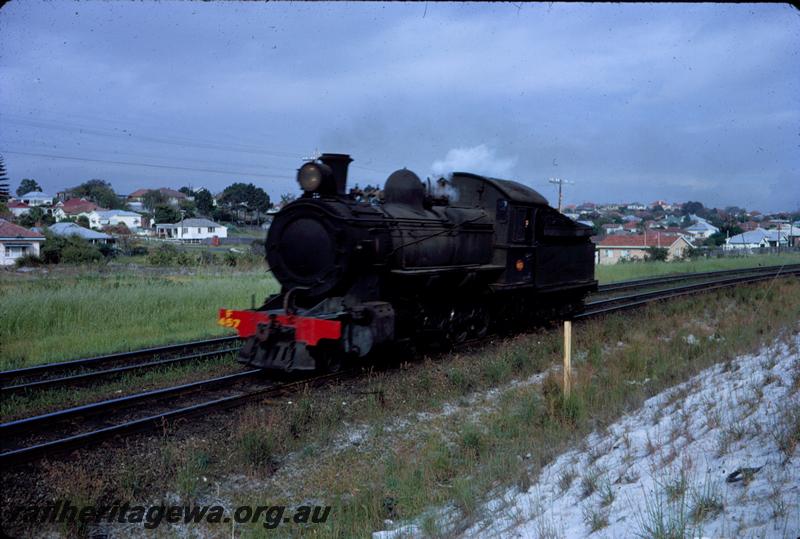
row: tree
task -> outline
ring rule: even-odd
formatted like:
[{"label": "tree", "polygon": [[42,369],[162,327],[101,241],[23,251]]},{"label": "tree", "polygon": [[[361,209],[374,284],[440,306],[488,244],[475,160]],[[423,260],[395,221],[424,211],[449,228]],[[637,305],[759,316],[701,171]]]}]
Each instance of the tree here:
[{"label": "tree", "polygon": [[281,195],[281,199],[280,203],[282,207],[291,202],[297,197],[293,194],[289,193],[286,193]]},{"label": "tree", "polygon": [[668,248],[652,246],[647,249],[647,260],[656,261],[666,261],[668,254]]},{"label": "tree", "polygon": [[179,189],[179,192],[183,193],[189,197],[191,197],[195,195],[195,193],[191,188],[187,186],[184,186]]},{"label": "tree", "polygon": [[0,203],[4,207],[10,196],[10,189],[3,158],[0,155]]},{"label": "tree", "polygon": [[190,200],[181,200],[180,203],[180,210],[184,218],[192,218],[196,216],[196,207],[194,202]]},{"label": "tree", "polygon": [[100,179],[92,179],[68,191],[75,197],[80,197],[89,199],[99,206],[110,209],[120,209],[124,207],[124,203],[119,198],[114,191],[110,183]]},{"label": "tree", "polygon": [[142,197],[142,203],[144,207],[152,211],[158,206],[168,204],[168,199],[162,192],[158,190],[148,190]]},{"label": "tree", "polygon": [[180,211],[167,204],[160,204],[154,208],[154,218],[156,223],[175,223],[181,220],[181,215]]},{"label": "tree", "polygon": [[38,183],[34,179],[25,178],[21,180],[21,181],[16,191],[17,196],[21,196],[28,193],[33,191],[42,192],[42,190]]},{"label": "tree", "polygon": [[54,218],[39,207],[33,207],[27,212],[23,214],[19,217],[18,222],[21,226],[29,228],[36,226],[49,226],[55,222]]},{"label": "tree", "polygon": [[78,225],[83,227],[86,228],[90,228],[90,222],[88,216],[84,215],[79,215],[76,221]]},{"label": "tree", "polygon": [[200,189],[195,194],[195,202],[197,209],[201,214],[206,215],[210,215],[214,208],[213,198],[210,192],[205,189]]},{"label": "tree", "polygon": [[246,184],[242,183],[235,183],[226,187],[222,194],[222,202],[230,206],[243,204],[247,209],[262,212],[268,211],[270,204],[270,199],[268,194],[261,188],[257,187],[251,183]]},{"label": "tree", "polygon": [[706,213],[703,204],[699,202],[693,201],[689,201],[684,203],[681,208],[684,215],[694,214],[702,217]]}]

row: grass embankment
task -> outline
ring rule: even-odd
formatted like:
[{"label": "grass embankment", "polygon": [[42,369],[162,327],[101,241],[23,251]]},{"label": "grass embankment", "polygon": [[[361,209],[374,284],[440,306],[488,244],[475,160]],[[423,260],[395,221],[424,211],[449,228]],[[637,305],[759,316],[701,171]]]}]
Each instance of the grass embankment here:
[{"label": "grass embankment", "polygon": [[[544,329],[468,353],[404,365],[403,369],[376,374],[354,384],[314,391],[291,400],[249,407],[231,416],[212,417],[210,429],[187,439],[185,431],[150,439],[135,456],[129,450],[90,452],[71,462],[43,463],[38,470],[11,475],[3,496],[6,503],[35,495],[87,502],[118,499],[152,502],[178,495],[184,502],[224,500],[231,505],[326,503],[334,506],[328,524],[302,529],[286,525],[275,530],[277,535],[298,534],[327,537],[364,537],[385,526],[384,519],[403,520],[421,516],[424,532],[434,536],[442,531],[436,513],[427,513],[430,507],[447,507],[457,529],[484,517],[479,511],[482,500],[514,484],[525,490],[542,466],[593,429],[600,429],[662,390],[687,379],[709,365],[749,352],[785,333],[797,331],[800,306],[800,279],[787,279],[663,303],[578,324],[574,332],[574,364],[577,373],[571,398],[564,400],[559,385],[561,333]],[[259,523],[237,527],[248,536],[270,535]],[[230,524],[208,531],[222,535],[231,534]],[[567,485],[580,478],[564,476],[560,481]]]},{"label": "grass embankment", "polygon": [[604,283],[678,273],[688,273],[738,269],[751,267],[800,263],[800,253],[788,253],[786,254],[771,254],[721,258],[699,259],[683,261],[665,262],[635,262],[596,266],[595,273],[600,283]]},{"label": "grass embankment", "polygon": [[0,369],[17,368],[42,363],[221,335],[231,333],[216,324],[217,310],[222,307],[249,308],[253,293],[258,305],[268,295],[279,290],[276,281],[262,270],[241,273],[230,269],[214,271],[194,270],[192,274],[148,275],[122,269],[112,274],[83,269],[71,275],[64,272],[32,275],[0,274],[0,336]]}]

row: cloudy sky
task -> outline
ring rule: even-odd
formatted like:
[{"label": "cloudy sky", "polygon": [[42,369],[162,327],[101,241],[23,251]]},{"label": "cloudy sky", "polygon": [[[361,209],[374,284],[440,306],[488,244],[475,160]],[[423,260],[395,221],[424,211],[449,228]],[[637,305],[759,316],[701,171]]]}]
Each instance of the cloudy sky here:
[{"label": "cloudy sky", "polygon": [[461,168],[521,180],[555,201],[555,188],[546,181],[555,176],[576,182],[567,188],[566,202],[605,201],[699,200],[709,205],[736,205],[765,210],[800,209],[800,12],[784,5],[710,4],[689,5],[358,3],[43,2],[14,0],[0,8],[0,147],[13,187],[24,177],[36,178],[49,193],[94,178],[107,179],[122,194],[141,187],[192,185],[218,190],[234,181],[253,181],[274,196],[297,190],[293,177],[300,160],[318,150],[352,154],[351,183],[381,183],[392,170],[406,166],[423,177]]}]

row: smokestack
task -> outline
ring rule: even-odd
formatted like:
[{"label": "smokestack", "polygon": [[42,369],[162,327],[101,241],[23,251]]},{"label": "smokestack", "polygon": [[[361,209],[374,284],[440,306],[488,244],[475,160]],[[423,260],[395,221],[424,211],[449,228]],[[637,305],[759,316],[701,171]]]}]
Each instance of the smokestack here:
[{"label": "smokestack", "polygon": [[337,195],[346,195],[348,167],[349,163],[353,161],[351,157],[347,154],[341,154],[325,153],[320,156],[320,161],[331,168],[336,184]]}]

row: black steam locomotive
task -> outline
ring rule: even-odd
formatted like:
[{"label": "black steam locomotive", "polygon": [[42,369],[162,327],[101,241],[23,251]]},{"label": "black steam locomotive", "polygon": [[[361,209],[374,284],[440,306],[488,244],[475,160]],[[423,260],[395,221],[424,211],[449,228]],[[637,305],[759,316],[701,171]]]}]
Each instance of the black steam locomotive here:
[{"label": "black steam locomotive", "polygon": [[467,173],[454,173],[447,182],[447,196],[438,196],[411,171],[404,169],[392,173],[385,183],[383,201],[377,205],[361,202],[347,195],[347,170],[352,158],[342,154],[323,154],[319,159],[302,164],[297,177],[304,194],[276,214],[266,239],[266,260],[282,286],[281,292],[267,299],[261,308],[246,311],[220,310],[220,325],[236,328],[245,340],[238,361],[261,368],[287,370],[336,369],[346,357],[361,358],[382,345],[400,342],[459,343],[532,318],[566,316],[581,309],[585,295],[596,288],[594,277],[594,248],[590,240],[591,228],[573,221],[552,208],[539,193],[519,183]]}]

